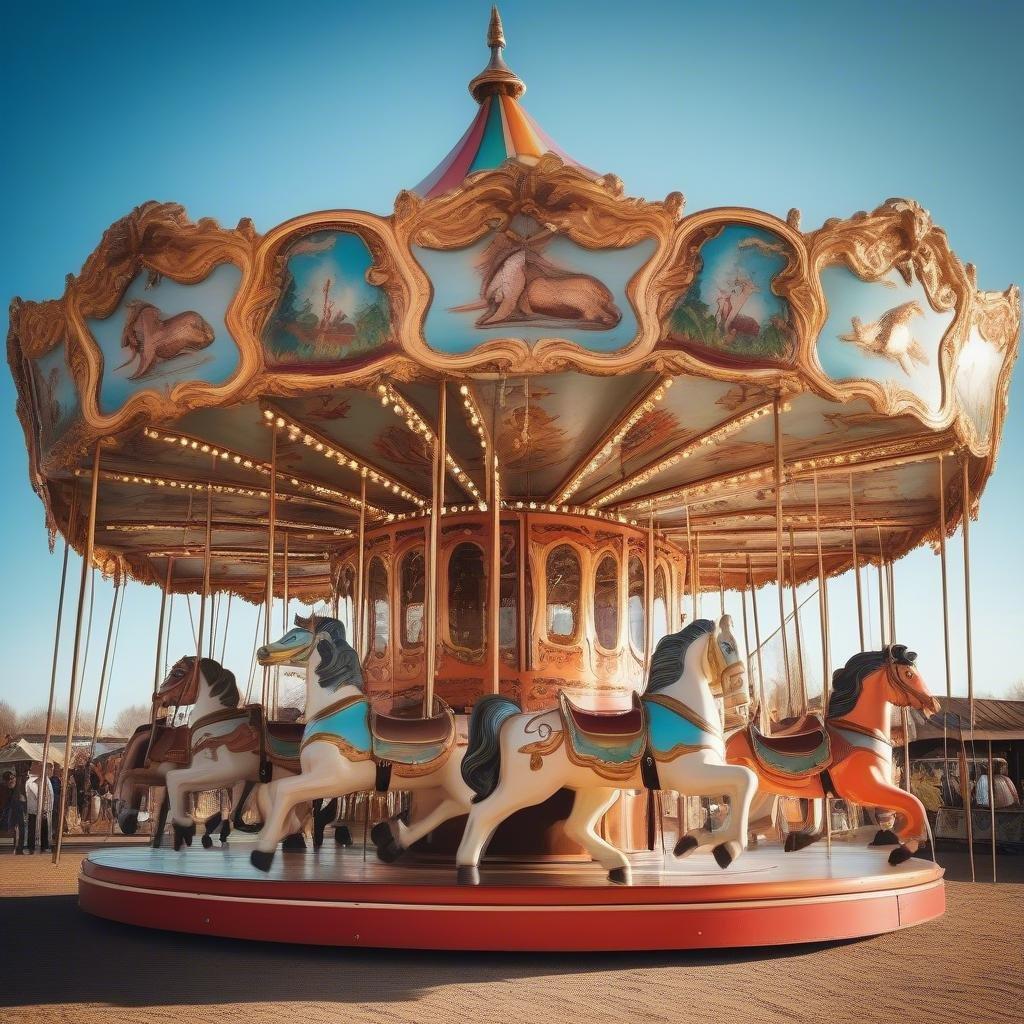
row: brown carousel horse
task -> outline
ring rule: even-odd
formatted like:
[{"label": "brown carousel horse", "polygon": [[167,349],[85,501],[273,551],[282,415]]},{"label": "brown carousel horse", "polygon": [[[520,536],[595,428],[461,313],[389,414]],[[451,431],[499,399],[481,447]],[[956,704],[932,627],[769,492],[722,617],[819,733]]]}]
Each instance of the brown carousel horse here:
[{"label": "brown carousel horse", "polygon": [[[915,667],[916,655],[902,645],[891,645],[880,651],[858,653],[834,674],[824,723],[815,715],[808,716],[798,729],[773,736],[763,735],[753,723],[731,736],[726,745],[727,761],[754,769],[763,792],[814,800],[833,794],[863,806],[887,808],[898,814],[896,834],[900,845],[890,853],[889,864],[897,865],[914,855],[927,831],[926,812],[917,797],[891,783],[892,745],[889,732],[890,705],[916,708],[930,715],[940,708]],[[800,849],[819,838],[819,834],[792,833],[787,839],[787,850]]]}]

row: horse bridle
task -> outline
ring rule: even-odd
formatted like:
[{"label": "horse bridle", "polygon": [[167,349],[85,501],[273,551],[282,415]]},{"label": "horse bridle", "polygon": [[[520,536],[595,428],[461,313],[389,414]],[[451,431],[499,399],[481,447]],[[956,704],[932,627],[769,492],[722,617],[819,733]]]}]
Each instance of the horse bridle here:
[{"label": "horse bridle", "polygon": [[900,672],[900,667],[915,671],[913,663],[902,663],[897,661],[893,652],[893,645],[888,645],[885,650],[886,657],[885,668],[888,683],[894,691],[901,693],[908,698],[911,706],[922,706],[928,702],[930,695],[919,690],[913,688],[902,679]]},{"label": "horse bridle", "polygon": [[[179,706],[195,704],[198,698],[201,666],[199,657],[192,657],[192,668],[183,677],[170,685],[164,685],[154,694],[153,701],[154,705],[166,707],[172,704]],[[183,658],[172,668],[172,673],[176,670],[179,663],[187,659]]]}]

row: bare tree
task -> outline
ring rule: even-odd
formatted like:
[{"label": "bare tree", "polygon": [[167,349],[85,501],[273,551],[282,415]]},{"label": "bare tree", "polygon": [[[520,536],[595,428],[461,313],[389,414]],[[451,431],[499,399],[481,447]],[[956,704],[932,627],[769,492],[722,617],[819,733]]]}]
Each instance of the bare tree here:
[{"label": "bare tree", "polygon": [[1009,686],[1007,693],[1007,699],[1024,701],[1024,677]]},{"label": "bare tree", "polygon": [[[17,727],[18,731],[28,733],[43,733],[46,726],[47,710],[44,706],[31,710],[18,717]],[[67,709],[55,708],[53,714],[51,725],[51,731],[53,735],[63,736],[66,732],[68,720]],[[75,734],[80,735],[91,732],[93,720],[92,714],[86,714],[80,710],[74,729]]]},{"label": "bare tree", "polygon": [[112,723],[112,729],[114,734],[125,737],[131,735],[138,726],[148,723],[151,717],[151,705],[138,703],[126,706],[119,711]]},{"label": "bare tree", "polygon": [[12,706],[7,701],[0,701],[0,743],[4,738],[9,736],[13,737],[18,730],[18,717]]}]

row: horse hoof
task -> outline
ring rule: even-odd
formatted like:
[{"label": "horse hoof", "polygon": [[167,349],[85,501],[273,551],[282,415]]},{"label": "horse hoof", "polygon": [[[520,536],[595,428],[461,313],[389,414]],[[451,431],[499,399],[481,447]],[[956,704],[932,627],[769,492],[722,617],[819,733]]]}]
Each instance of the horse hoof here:
[{"label": "horse hoof", "polygon": [[393,863],[401,856],[404,851],[398,844],[396,840],[392,837],[388,842],[377,847],[377,855],[380,860],[386,863]]},{"label": "horse hoof", "polygon": [[816,842],[816,837],[807,833],[801,832],[787,834],[786,844],[785,848],[786,852],[794,852],[805,848]]},{"label": "horse hoof", "polygon": [[229,821],[226,820],[221,824],[219,840],[222,845],[226,844],[231,831],[231,825]]},{"label": "horse hoof", "polygon": [[613,884],[620,885],[631,885],[631,870],[627,867],[617,867],[608,871],[608,881]]},{"label": "horse hoof", "polygon": [[905,862],[910,859],[913,855],[911,851],[905,846],[901,845],[894,849],[890,853],[888,859],[890,865],[895,866]]},{"label": "horse hoof", "polygon": [[172,823],[173,837],[173,847],[175,851],[179,851],[183,845],[191,846],[193,838],[196,832],[196,827],[194,822],[189,826],[183,826],[176,823]]},{"label": "horse hoof", "polygon": [[370,832],[370,839],[378,849],[386,846],[394,840],[394,836],[388,821],[382,821],[373,826]]},{"label": "horse hoof", "polygon": [[204,834],[201,838],[201,843],[204,849],[210,849],[213,845],[213,841],[212,837],[208,834]]},{"label": "horse hoof", "polygon": [[296,833],[286,837],[281,844],[283,851],[304,851],[307,849],[304,837],[301,833]]},{"label": "horse hoof", "polygon": [[715,859],[720,868],[725,869],[729,867],[734,858],[734,854],[730,851],[728,842],[714,846],[712,852]]},{"label": "horse hoof", "polygon": [[118,815],[118,824],[121,832],[125,835],[134,835],[138,829],[138,810],[127,810]]},{"label": "horse hoof", "polygon": [[334,828],[335,844],[342,847],[352,847],[352,839],[350,831],[346,825],[339,825]]},{"label": "horse hoof", "polygon": [[699,842],[695,836],[691,835],[684,835],[676,843],[673,853],[676,858],[681,858],[686,856],[698,848]]},{"label": "horse hoof", "polygon": [[784,852],[793,852],[799,849],[798,840],[798,833],[790,833],[786,835],[784,843]]},{"label": "horse hoof", "polygon": [[253,850],[250,855],[250,863],[257,869],[263,872],[269,872],[274,858],[274,851],[266,852],[258,850]]},{"label": "horse hoof", "polygon": [[899,846],[900,842],[895,833],[891,830],[878,830],[869,845],[870,847],[889,846]]},{"label": "horse hoof", "polygon": [[457,869],[457,883],[460,885],[480,885],[480,875],[478,867],[474,865],[460,865]]},{"label": "horse hoof", "polygon": [[204,821],[204,827],[206,834],[210,834],[216,831],[221,824],[223,819],[221,812],[216,812]]},{"label": "horse hoof", "polygon": [[156,849],[160,848],[162,846],[163,832],[159,832],[154,835],[151,844],[151,848]]}]

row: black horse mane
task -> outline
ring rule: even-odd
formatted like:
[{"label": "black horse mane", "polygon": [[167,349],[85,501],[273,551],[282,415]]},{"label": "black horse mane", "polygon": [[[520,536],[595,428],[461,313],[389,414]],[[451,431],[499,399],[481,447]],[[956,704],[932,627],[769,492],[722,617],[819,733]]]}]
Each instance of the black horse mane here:
[{"label": "black horse mane", "polygon": [[709,619],[699,619],[687,625],[677,633],[667,635],[660,640],[652,657],[645,693],[654,693],[665,689],[678,681],[687,651],[690,645],[701,637],[713,633],[715,624]]},{"label": "black horse mane", "polygon": [[344,625],[337,618],[311,616],[307,618],[295,616],[295,625],[315,632],[317,649],[320,659],[316,672],[319,685],[324,689],[337,689],[348,684],[364,691],[364,680],[357,653],[347,642]]},{"label": "black horse mane", "polygon": [[[215,660],[204,656],[200,661],[200,670],[208,683],[211,697],[215,698],[225,707],[238,707],[241,698],[234,674]],[[195,657],[191,656],[191,660],[194,665]]]},{"label": "black horse mane", "polygon": [[908,651],[905,645],[894,645],[879,651],[862,652],[852,656],[843,668],[836,669],[833,675],[826,718],[837,718],[848,714],[856,705],[861,695],[864,679],[883,665],[887,659],[890,649],[897,664],[913,665],[917,655]]}]

